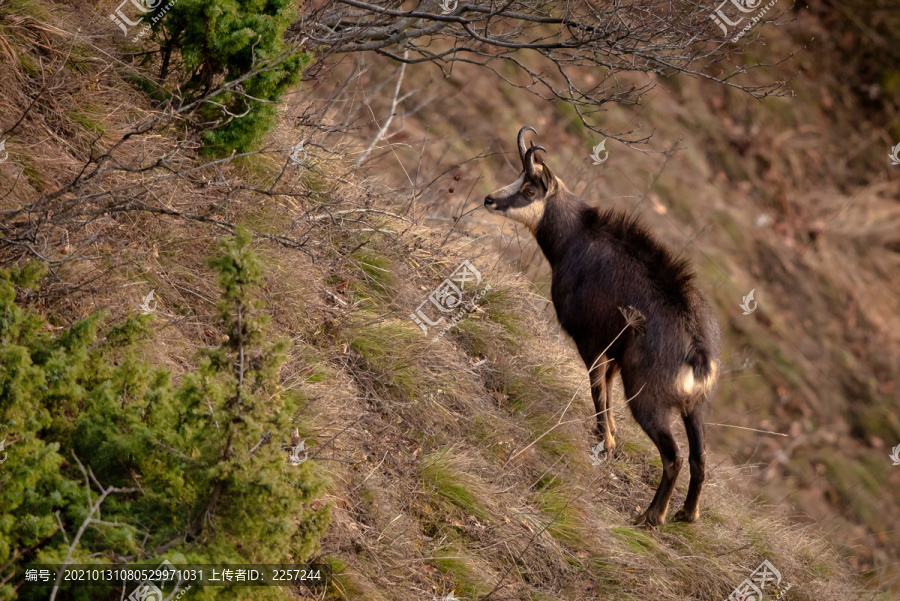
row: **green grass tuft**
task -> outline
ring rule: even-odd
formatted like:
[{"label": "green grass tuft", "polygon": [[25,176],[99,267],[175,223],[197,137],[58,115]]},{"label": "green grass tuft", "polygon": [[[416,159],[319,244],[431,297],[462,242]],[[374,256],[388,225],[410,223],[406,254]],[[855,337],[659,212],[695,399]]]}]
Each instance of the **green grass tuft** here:
[{"label": "green grass tuft", "polygon": [[490,583],[484,581],[483,577],[474,568],[475,559],[456,549],[451,547],[442,550],[435,554],[431,562],[437,569],[452,579],[454,586],[454,596],[463,601],[474,601],[486,595],[491,589]]},{"label": "green grass tuft", "polygon": [[384,376],[379,382],[395,389],[407,398],[415,398],[418,391],[423,385],[421,376],[413,363],[413,358],[406,351],[420,340],[419,332],[411,322],[399,321],[376,324],[371,324],[367,327],[359,328],[350,342],[350,348],[365,359],[368,370]]},{"label": "green grass tuft", "polygon": [[490,521],[490,515],[479,497],[478,484],[472,476],[458,469],[453,463],[452,448],[448,447],[432,453],[422,459],[421,474],[422,478],[426,485],[444,499],[457,508],[484,521]]},{"label": "green grass tuft", "polygon": [[557,480],[549,487],[536,494],[536,500],[545,518],[552,521],[546,530],[553,537],[561,541],[574,546],[582,546],[585,541],[582,534],[584,530],[582,521],[578,515],[577,508],[571,504],[570,495],[565,494],[565,488],[571,489],[573,487],[565,487]]},{"label": "green grass tuft", "polygon": [[612,532],[625,541],[631,551],[638,554],[650,555],[655,553],[657,549],[657,544],[647,532],[639,529],[622,527],[623,528],[613,528]]},{"label": "green grass tuft", "polygon": [[382,305],[389,302],[394,293],[393,289],[395,278],[391,263],[387,257],[370,249],[360,249],[351,254],[354,260],[352,265],[357,268],[362,279],[352,283],[351,288],[357,294],[372,301],[374,305]]}]

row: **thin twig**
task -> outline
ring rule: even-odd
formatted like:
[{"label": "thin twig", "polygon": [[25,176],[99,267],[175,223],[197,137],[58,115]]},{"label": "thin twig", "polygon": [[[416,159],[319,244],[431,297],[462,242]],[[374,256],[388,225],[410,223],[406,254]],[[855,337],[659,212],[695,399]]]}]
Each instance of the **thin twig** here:
[{"label": "thin twig", "polygon": [[712,426],[728,427],[762,433],[764,433],[786,437],[790,437],[790,434],[764,430],[745,427],[721,423],[705,423],[705,425]]},{"label": "thin twig", "polygon": [[[101,487],[101,494],[95,503],[89,506],[90,510],[87,516],[81,525],[69,547],[65,558],[57,574],[51,594],[50,601],[55,601],[61,579],[62,572],[71,562],[73,553],[86,529],[94,521],[98,521],[93,519],[94,514],[99,512],[100,506],[108,495],[115,493],[127,493],[138,492],[138,489],[130,488],[120,488],[111,486],[104,489]],[[87,473],[77,456],[72,451],[72,454],[87,479]]]},{"label": "thin twig", "polygon": [[[385,137],[388,130],[396,113],[397,106],[399,102],[399,96],[403,78],[405,71],[406,63],[401,63],[393,96],[388,116],[383,127],[379,127],[379,131],[373,139],[369,146],[355,161],[355,165],[361,165],[369,155],[381,139]],[[404,51],[404,57],[408,55],[408,51]]]}]

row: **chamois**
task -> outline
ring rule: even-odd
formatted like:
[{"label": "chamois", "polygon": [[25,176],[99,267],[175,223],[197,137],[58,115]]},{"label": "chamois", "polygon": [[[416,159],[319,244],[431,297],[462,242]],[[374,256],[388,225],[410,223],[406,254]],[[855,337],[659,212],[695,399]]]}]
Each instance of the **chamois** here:
[{"label": "chamois", "polygon": [[571,193],[536,153],[547,151],[541,146],[525,147],[525,131],[537,132],[530,125],[519,130],[517,143],[524,170],[515,182],[484,197],[484,208],[524,224],[532,233],[552,268],[551,296],[561,327],[573,340],[589,372],[593,402],[597,415],[597,432],[610,454],[614,450],[616,429],[611,409],[612,382],[619,372],[632,415],[659,450],[664,470],[653,500],[636,522],[652,528],[664,522],[682,458],[670,427],[673,409],[679,410],[689,441],[690,484],[683,508],[675,514],[674,520],[692,522],[699,518],[699,498],[705,477],[704,420],[716,385],[720,362],[720,330],[713,310],[696,285],[691,265],[658,242],[642,222],[614,209],[601,210],[588,205]]}]

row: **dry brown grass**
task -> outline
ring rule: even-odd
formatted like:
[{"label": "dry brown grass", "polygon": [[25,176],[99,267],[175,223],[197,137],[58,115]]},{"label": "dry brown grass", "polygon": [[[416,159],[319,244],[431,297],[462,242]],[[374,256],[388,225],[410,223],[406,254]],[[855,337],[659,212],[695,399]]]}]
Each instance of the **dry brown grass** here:
[{"label": "dry brown grass", "polygon": [[[303,395],[308,403],[293,419],[310,446],[312,462],[331,481],[327,496],[334,518],[320,555],[337,567],[338,577],[328,598],[417,601],[455,591],[459,599],[534,600],[721,600],[766,557],[795,585],[787,599],[827,601],[860,598],[861,587],[852,580],[845,563],[816,530],[792,524],[745,495],[743,473],[715,454],[698,524],[669,524],[654,532],[632,529],[630,519],[650,498],[659,475],[657,453],[628,417],[621,394],[616,399],[623,456],[599,466],[591,465],[591,409],[583,366],[550,324],[545,298],[495,250],[495,240],[429,229],[414,213],[408,221],[373,211],[398,212],[407,199],[382,194],[327,153],[312,151],[309,165],[287,171],[278,195],[236,188],[270,183],[284,165],[284,152],[206,169],[204,177],[230,185],[212,186],[176,178],[144,181],[145,188],[177,213],[202,213],[252,228],[265,268],[264,298],[274,334],[292,341],[281,385]],[[144,346],[147,358],[178,371],[192,365],[196,349],[215,343],[213,276],[204,261],[227,228],[193,219],[135,211],[102,220],[87,230],[59,225],[44,238],[41,251],[59,261],[43,303],[56,320],[70,321],[102,308],[114,319],[136,310],[143,295],[153,288],[158,302],[155,339]],[[10,161],[0,166],[0,186],[18,185],[0,201],[0,210],[22,206],[73,177],[89,151],[90,136],[80,128],[56,130],[49,118],[71,109],[92,115],[102,126],[106,144],[149,113],[143,99],[122,81],[129,69],[111,58],[117,51],[107,40],[76,43],[80,51],[96,50],[78,76],[63,72],[12,138]],[[476,265],[493,288],[480,307],[433,345],[408,316],[464,258]],[[0,107],[22,107],[37,84],[18,66],[1,65]],[[123,163],[150,161],[172,149],[174,132],[129,142],[119,156]],[[47,43],[59,59],[73,34],[40,34],[30,21],[15,43]],[[286,120],[268,143],[283,150],[300,136]],[[52,21],[61,30],[81,18],[83,26],[97,27],[83,11]],[[293,235],[309,227],[302,250],[265,234]],[[97,185],[123,188],[140,178],[120,174]],[[719,196],[709,186],[698,194],[712,211]],[[201,160],[187,152],[178,161],[181,168],[200,166]],[[687,481],[684,473],[672,502],[679,505]],[[843,223],[848,235],[865,224]],[[877,243],[894,239],[886,227]],[[96,78],[104,93],[88,88]],[[660,202],[672,200],[660,190]]]},{"label": "dry brown grass", "polygon": [[[900,205],[900,181],[885,155],[899,140],[897,97],[874,101],[859,92],[870,80],[839,50],[862,47],[856,31],[839,18],[798,11],[794,23],[759,30],[766,43],[752,47],[752,57],[733,56],[735,67],[753,60],[771,61],[796,51],[795,59],[758,77],[790,78],[797,97],[760,102],[703,81],[667,78],[635,108],[611,107],[601,124],[617,132],[639,126],[654,133],[653,151],[680,148],[671,156],[643,153],[608,140],[609,161],[594,167],[587,155],[600,138],[587,135],[564,107],[537,102],[472,69],[460,65],[449,82],[459,93],[437,94],[429,72],[407,69],[403,92],[421,90],[398,109],[404,119],[370,165],[371,172],[401,187],[413,165],[426,164],[443,175],[422,203],[436,229],[454,228],[491,236],[509,268],[527,273],[549,297],[547,265],[526,229],[476,209],[485,193],[513,181],[519,168],[514,155],[515,132],[526,123],[536,127],[555,172],[590,203],[638,211],[671,247],[682,250],[697,266],[701,282],[716,305],[725,333],[726,367],[711,422],[790,434],[783,437],[725,427],[711,429],[711,447],[742,466],[754,493],[789,512],[793,524],[816,524],[838,540],[853,569],[865,574],[872,588],[900,592],[900,573],[894,559],[900,552],[900,531],[889,525],[900,521],[900,475],[887,458],[890,448],[900,443],[900,303]],[[371,61],[369,81],[391,80],[394,65]],[[744,316],[738,304],[752,288],[760,305],[751,316]],[[373,115],[384,116],[389,99],[374,97],[369,101]],[[502,153],[490,159],[464,162],[480,153]],[[359,144],[368,144],[373,126],[368,124]]]}]

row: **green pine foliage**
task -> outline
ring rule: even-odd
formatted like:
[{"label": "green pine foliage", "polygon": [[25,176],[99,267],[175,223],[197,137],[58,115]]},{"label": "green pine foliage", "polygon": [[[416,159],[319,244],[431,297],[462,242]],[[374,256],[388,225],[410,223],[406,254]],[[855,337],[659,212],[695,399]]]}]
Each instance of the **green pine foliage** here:
[{"label": "green pine foliage", "polygon": [[[290,416],[302,405],[302,398],[281,389],[277,381],[286,343],[266,341],[266,321],[253,294],[260,282],[260,267],[249,249],[250,235],[240,230],[210,263],[218,272],[222,293],[219,308],[223,343],[200,354],[198,370],[184,375],[176,387],[169,372],[139,360],[140,344],[147,344],[149,316],[138,316],[110,328],[101,328],[102,315],[95,315],[55,332],[36,311],[16,305],[16,290],[34,286],[42,272],[34,263],[21,270],[0,271],[0,439],[5,439],[7,457],[0,468],[0,599],[48,599],[50,591],[21,588],[21,567],[31,562],[84,564],[128,562],[155,565],[167,558],[173,563],[297,563],[309,559],[329,520],[329,508],[312,509],[311,504],[325,484],[312,473],[311,462],[288,466],[281,442],[287,442]],[[246,591],[205,588],[191,594],[204,599],[239,599]],[[61,590],[56,599],[98,599],[96,588]],[[278,587],[254,589],[255,599],[285,599],[287,593]],[[108,487],[116,487],[91,514],[91,507]],[[89,522],[78,540],[77,534],[89,516],[98,521]]]},{"label": "green pine foliage", "polygon": [[244,152],[252,149],[275,122],[277,102],[288,89],[299,82],[311,55],[289,52],[283,39],[286,29],[297,17],[297,2],[293,0],[176,0],[160,22],[163,34],[161,79],[165,79],[175,52],[180,54],[179,68],[187,78],[179,90],[188,100],[204,96],[221,84],[239,79],[263,65],[268,67],[243,81],[240,90],[217,94],[200,108],[200,120],[208,125],[203,135],[206,154],[227,155],[233,151]]}]

